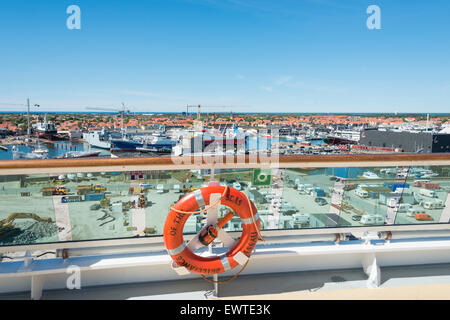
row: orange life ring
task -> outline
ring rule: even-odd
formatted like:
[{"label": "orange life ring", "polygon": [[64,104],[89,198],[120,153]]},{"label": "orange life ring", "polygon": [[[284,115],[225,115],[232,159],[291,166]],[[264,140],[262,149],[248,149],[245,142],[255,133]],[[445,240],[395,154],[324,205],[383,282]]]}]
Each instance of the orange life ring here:
[{"label": "orange life ring", "polygon": [[[260,221],[256,208],[252,202],[243,194],[239,191],[230,187],[225,191],[226,187],[220,186],[208,186],[192,192],[181,199],[168,214],[164,228],[164,240],[165,246],[169,254],[177,265],[185,268],[190,272],[202,274],[216,274],[225,272],[245,263],[249,258],[255,247],[259,237]],[[242,234],[240,239],[233,248],[226,253],[219,256],[209,257],[204,257],[194,254],[186,245],[183,238],[183,229],[186,222],[192,212],[196,211],[203,206],[210,206],[210,194],[224,194],[221,200],[221,204],[228,206],[238,214],[242,221]],[[173,209],[179,210],[187,213],[181,213],[177,212]]]}]

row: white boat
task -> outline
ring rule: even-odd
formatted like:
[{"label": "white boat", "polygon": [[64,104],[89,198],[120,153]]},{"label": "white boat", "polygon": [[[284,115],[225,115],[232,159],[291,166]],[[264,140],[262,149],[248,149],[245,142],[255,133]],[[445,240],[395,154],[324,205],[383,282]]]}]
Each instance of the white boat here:
[{"label": "white boat", "polygon": [[33,153],[37,154],[48,155],[49,150],[46,148],[41,146],[43,145],[40,144],[40,140],[38,138],[38,144],[33,149]]},{"label": "white boat", "polygon": [[97,157],[99,156],[101,152],[99,151],[71,151],[57,157],[58,159],[69,158],[82,158]]},{"label": "white boat", "polygon": [[48,154],[46,153],[35,153],[34,151],[30,152],[20,152],[16,146],[13,146],[12,148],[13,160],[24,159],[46,159],[48,158]]},{"label": "white boat", "polygon": [[397,173],[397,169],[395,168],[384,168],[380,170],[380,173],[385,175],[396,175]]},{"label": "white boat", "polygon": [[435,177],[440,175],[436,173],[435,173],[430,170],[427,170],[423,172],[420,176],[420,178],[430,178]]},{"label": "white boat", "polygon": [[367,179],[379,179],[379,176],[376,174],[370,171],[366,171],[366,173],[365,171],[361,177]]}]

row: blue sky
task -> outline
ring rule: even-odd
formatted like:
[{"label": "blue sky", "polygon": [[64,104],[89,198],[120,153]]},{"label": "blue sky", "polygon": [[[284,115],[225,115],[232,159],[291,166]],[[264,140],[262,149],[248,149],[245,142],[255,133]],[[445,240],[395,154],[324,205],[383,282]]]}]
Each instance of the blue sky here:
[{"label": "blue sky", "polygon": [[[185,104],[202,104],[210,107],[204,111],[268,112],[450,112],[450,0],[423,1],[409,0],[370,1],[356,0],[132,0],[125,1],[74,0],[0,0],[0,110],[22,110],[21,104],[29,97],[45,111],[91,111],[86,107],[120,108],[122,101],[134,112],[185,111]],[[68,30],[66,26],[66,8],[73,3],[81,8],[81,30]],[[368,30],[366,8],[373,3],[381,8],[381,30]]]}]

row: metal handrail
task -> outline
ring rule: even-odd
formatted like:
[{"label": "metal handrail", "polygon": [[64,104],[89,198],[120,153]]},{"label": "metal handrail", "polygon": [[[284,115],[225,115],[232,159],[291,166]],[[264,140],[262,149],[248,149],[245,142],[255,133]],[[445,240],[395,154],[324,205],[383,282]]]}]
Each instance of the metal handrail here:
[{"label": "metal handrail", "polygon": [[21,160],[6,160],[0,161],[0,175],[11,174],[24,174],[45,173],[87,172],[112,171],[145,170],[162,170],[216,168],[251,168],[256,166],[262,167],[297,168],[351,167],[413,166],[418,165],[450,165],[450,153],[424,154],[414,154],[400,153],[398,154],[360,154],[322,155],[300,155],[268,157],[261,156],[255,157],[247,155],[243,156],[195,157],[156,157],[134,158],[106,158],[72,159]]}]

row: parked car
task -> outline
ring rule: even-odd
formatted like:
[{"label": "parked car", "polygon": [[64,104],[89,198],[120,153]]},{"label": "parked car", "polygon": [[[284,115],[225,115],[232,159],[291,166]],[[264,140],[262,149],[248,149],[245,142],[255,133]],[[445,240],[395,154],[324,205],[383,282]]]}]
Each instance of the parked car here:
[{"label": "parked car", "polygon": [[238,182],[234,182],[232,186],[233,188],[239,191],[242,190],[241,184]]},{"label": "parked car", "polygon": [[421,208],[410,208],[407,212],[407,216],[411,217],[415,217],[416,214],[426,214],[425,210]]},{"label": "parked car", "polygon": [[361,224],[364,225],[379,225],[384,223],[384,218],[382,215],[366,214],[368,215],[363,215],[360,221]]},{"label": "parked car", "polygon": [[366,198],[369,197],[369,193],[366,190],[360,189],[359,188],[355,190],[355,194],[360,197],[362,198]]},{"label": "parked car", "polygon": [[327,204],[328,203],[326,199],[318,197],[319,198],[315,198],[315,202],[319,205],[322,206]]},{"label": "parked car", "polygon": [[160,194],[165,192],[164,185],[162,184],[158,184],[156,190],[157,188],[157,193]]},{"label": "parked car", "polygon": [[99,210],[101,208],[100,204],[96,204],[98,203],[94,204],[90,206],[90,210]]},{"label": "parked car", "polygon": [[408,212],[408,210],[412,208],[412,205],[407,203],[401,203],[403,204],[398,204],[397,211],[398,212]]},{"label": "parked car", "polygon": [[434,198],[438,198],[438,197],[435,191],[434,190],[424,189],[420,189],[419,191],[420,195],[427,197]]},{"label": "parked car", "polygon": [[308,225],[310,221],[310,218],[308,214],[294,214],[292,215],[294,222],[294,227],[300,227]]},{"label": "parked car", "polygon": [[362,217],[361,215],[356,214],[352,216],[352,220],[355,221],[360,221]]},{"label": "parked car", "polygon": [[428,209],[440,209],[444,208],[444,202],[441,200],[433,200],[429,201],[423,200],[425,201],[421,201],[420,204],[423,208]]},{"label": "parked car", "polygon": [[433,221],[433,219],[429,214],[423,213],[416,213],[414,217],[416,220],[421,221]]}]

